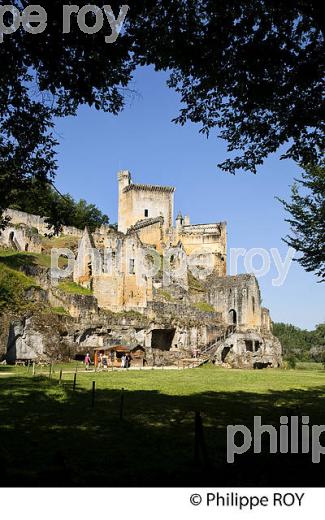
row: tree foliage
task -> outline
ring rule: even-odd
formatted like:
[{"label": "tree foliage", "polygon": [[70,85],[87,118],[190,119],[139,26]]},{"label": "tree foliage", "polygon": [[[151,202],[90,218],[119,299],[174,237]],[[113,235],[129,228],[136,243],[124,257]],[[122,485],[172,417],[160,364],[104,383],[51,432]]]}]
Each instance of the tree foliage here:
[{"label": "tree foliage", "polygon": [[[56,139],[53,133],[53,118],[75,114],[80,105],[85,104],[117,115],[124,105],[133,71],[139,65],[153,65],[158,70],[171,71],[169,86],[180,94],[182,107],[175,121],[183,126],[188,120],[199,124],[203,133],[207,135],[213,130],[228,143],[229,157],[218,166],[231,173],[241,169],[254,172],[268,155],[283,146],[287,147],[283,155],[304,164],[318,162],[322,152],[324,127],[323,117],[324,27],[320,3],[312,0],[128,0],[129,10],[121,33],[114,44],[105,44],[103,31],[90,35],[80,31],[73,14],[70,34],[62,33],[62,4],[75,4],[72,0],[39,0],[48,13],[48,26],[42,34],[33,35],[21,30],[6,36],[0,46],[1,73],[0,78],[0,212],[14,202],[13,193],[16,188],[25,189],[32,176],[40,182],[53,181],[56,169],[55,154]],[[19,8],[33,3],[23,0],[12,0],[11,4]],[[115,14],[119,12],[120,2],[112,0],[110,4]],[[101,8],[106,2],[96,0],[96,5]],[[89,3],[84,0],[79,0],[80,7]],[[89,14],[88,25],[94,23]]]},{"label": "tree foliage", "polygon": [[315,329],[311,331],[303,330],[291,324],[279,323],[273,323],[273,333],[280,341],[282,345],[284,358],[287,360],[293,357],[300,361],[313,360],[320,362],[322,362],[322,356],[325,351],[325,323],[317,325]]},{"label": "tree foliage", "polygon": [[[219,165],[223,170],[233,173],[240,169],[254,172],[269,154],[284,146],[283,158],[289,157],[300,163],[317,163],[321,155],[324,142],[323,99],[324,79],[324,26],[321,21],[319,6],[313,1],[268,0],[230,1],[201,0],[197,2],[180,2],[178,9],[173,3],[174,11],[169,22],[170,10],[166,9],[163,35],[154,39],[155,25],[151,30],[151,36],[154,43],[150,58],[163,69],[167,64],[173,69],[169,83],[181,96],[183,107],[175,121],[184,125],[188,120],[201,125],[201,131],[208,136],[214,129],[228,144],[229,157]],[[150,21],[145,28],[150,34]]]},{"label": "tree foliage", "polygon": [[71,226],[83,229],[87,226],[91,232],[92,231],[104,224],[109,224],[108,216],[104,214],[93,204],[89,204],[84,200],[75,201],[70,194],[66,194],[62,195],[52,188],[45,185],[40,190],[38,182],[30,182],[28,191],[24,193],[16,191],[15,194],[16,203],[11,205],[12,209],[23,211],[33,214],[39,214],[46,217],[47,221],[52,228],[54,233],[60,232],[63,225],[67,226]]},{"label": "tree foliage", "polygon": [[325,277],[325,170],[324,166],[307,166],[305,170],[302,174],[302,178],[294,183],[290,202],[281,201],[284,207],[290,216],[287,220],[291,228],[291,234],[285,238],[286,243],[297,250],[302,255],[298,258],[298,262],[308,271],[314,271],[323,281]]},{"label": "tree foliage", "polygon": [[[55,117],[75,115],[78,107],[83,104],[116,114],[123,108],[123,90],[131,79],[130,45],[128,36],[119,36],[120,45],[108,45],[104,43],[102,34],[87,35],[80,31],[76,23],[71,34],[62,34],[62,5],[75,2],[52,0],[39,2],[47,11],[49,21],[45,32],[37,35],[29,34],[21,29],[14,34],[6,36],[0,46],[0,61],[1,65],[0,88],[0,212],[17,201],[15,197],[17,190],[26,192],[29,188],[31,179],[35,179],[41,188],[45,183],[53,182],[57,166],[55,159],[55,146],[57,142],[53,132]],[[34,3],[16,0],[10,3],[18,8]],[[49,213],[54,216],[53,226],[56,227],[55,212],[50,208]],[[118,12],[118,2],[114,1],[111,6]],[[83,6],[89,2],[80,2]]]}]

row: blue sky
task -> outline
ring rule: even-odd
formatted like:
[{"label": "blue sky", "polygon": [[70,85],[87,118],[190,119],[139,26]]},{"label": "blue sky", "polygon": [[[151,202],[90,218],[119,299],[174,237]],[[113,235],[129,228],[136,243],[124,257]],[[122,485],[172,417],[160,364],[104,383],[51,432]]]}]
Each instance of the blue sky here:
[{"label": "blue sky", "polygon": [[[175,212],[181,209],[184,214],[189,214],[193,223],[228,221],[228,248],[277,248],[282,258],[287,254],[287,246],[280,240],[288,231],[288,226],[284,221],[285,213],[275,196],[288,199],[290,194],[290,185],[300,172],[293,162],[279,160],[279,153],[270,157],[260,169],[257,175],[246,173],[233,176],[220,171],[216,165],[226,157],[226,144],[214,135],[208,139],[200,134],[198,125],[188,124],[184,127],[177,126],[171,121],[177,114],[180,106],[179,97],[165,85],[166,75],[148,68],[138,70],[131,86],[138,94],[128,97],[125,110],[117,116],[98,112],[82,106],[76,117],[57,120],[56,130],[59,141],[57,186],[62,191],[96,204],[101,210],[109,215],[111,223],[117,222],[117,186],[116,175],[118,170],[127,169],[131,171],[135,182],[172,185],[176,187],[175,202]],[[325,285],[319,284],[313,274],[306,272],[294,261],[282,287],[271,286],[277,272],[273,262],[270,273],[259,279],[264,306],[269,307],[274,321],[282,321],[310,329],[318,323],[325,321]],[[244,272],[243,261],[238,261],[239,272]],[[261,262],[257,257],[254,264],[258,268]]]}]

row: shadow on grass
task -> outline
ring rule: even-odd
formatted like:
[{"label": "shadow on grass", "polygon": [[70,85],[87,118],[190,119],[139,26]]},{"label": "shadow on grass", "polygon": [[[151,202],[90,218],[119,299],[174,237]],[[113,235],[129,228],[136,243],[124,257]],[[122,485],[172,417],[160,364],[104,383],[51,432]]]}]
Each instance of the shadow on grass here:
[{"label": "shadow on grass", "polygon": [[[244,392],[207,392],[186,396],[167,395],[154,391],[130,391],[124,393],[124,418],[120,420],[121,391],[103,388],[96,391],[95,406],[91,407],[91,390],[80,389],[72,393],[71,384],[62,385],[41,377],[8,379],[0,382],[1,397],[0,404],[0,486],[296,486],[325,486],[325,463],[312,464],[311,455],[269,454],[268,436],[264,440],[262,454],[254,454],[250,451],[236,458],[232,465],[226,462],[226,425],[231,424],[242,424],[252,427],[254,416],[261,415],[263,424],[272,424],[278,428],[280,415],[309,415],[311,424],[325,424],[324,387],[259,394]],[[198,409],[202,415],[208,460],[194,461],[194,413]]]}]

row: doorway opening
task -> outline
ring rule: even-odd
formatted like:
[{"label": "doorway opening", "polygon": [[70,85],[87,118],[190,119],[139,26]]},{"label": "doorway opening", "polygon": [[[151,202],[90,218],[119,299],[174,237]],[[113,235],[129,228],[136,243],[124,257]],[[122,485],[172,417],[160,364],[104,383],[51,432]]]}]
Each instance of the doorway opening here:
[{"label": "doorway opening", "polygon": [[175,334],[175,329],[156,329],[152,331],[151,346],[153,348],[157,348],[161,350],[170,350],[172,346],[172,344]]},{"label": "doorway opening", "polygon": [[225,363],[228,355],[232,347],[233,346],[227,346],[223,348],[221,355],[221,359],[222,363]]},{"label": "doorway opening", "polygon": [[237,312],[233,309],[232,308],[229,312],[229,324],[232,325],[236,325],[237,323]]}]

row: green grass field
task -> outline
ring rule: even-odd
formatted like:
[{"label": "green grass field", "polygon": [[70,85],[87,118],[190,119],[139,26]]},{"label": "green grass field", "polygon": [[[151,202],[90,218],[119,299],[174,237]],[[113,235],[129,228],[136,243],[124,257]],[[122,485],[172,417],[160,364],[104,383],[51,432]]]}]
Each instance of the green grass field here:
[{"label": "green grass field", "polygon": [[[0,367],[0,464],[3,469],[0,475],[0,485],[106,485],[110,486],[161,485],[324,485],[324,464],[311,464],[310,455],[270,455],[266,451],[259,455],[247,454],[238,456],[234,464],[226,464],[226,426],[231,423],[252,426],[254,415],[261,415],[263,423],[278,426],[280,415],[310,415],[310,424],[325,424],[325,371],[321,366],[296,370],[230,370],[206,366],[198,369],[169,371],[161,370],[92,372],[84,373],[82,363],[53,366],[54,372],[50,380],[48,367],[38,368],[35,376],[25,367]],[[194,411],[201,411],[207,456],[194,461]],[[78,367],[76,391],[71,390],[75,367]],[[96,382],[95,406],[92,407],[92,381]],[[122,387],[124,397],[123,420],[120,419],[121,393]],[[60,368],[64,370],[62,384],[58,382]]]}]

